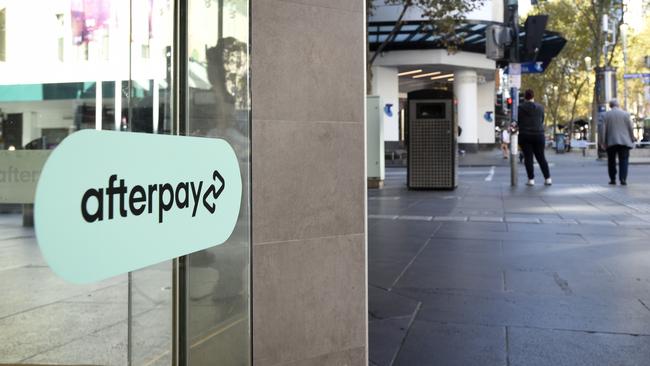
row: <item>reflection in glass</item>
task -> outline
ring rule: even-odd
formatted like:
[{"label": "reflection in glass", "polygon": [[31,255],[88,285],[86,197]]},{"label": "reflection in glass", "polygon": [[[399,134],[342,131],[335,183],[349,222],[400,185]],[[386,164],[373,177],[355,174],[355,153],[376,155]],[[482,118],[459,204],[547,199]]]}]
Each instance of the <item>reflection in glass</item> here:
[{"label": "reflection in glass", "polygon": [[[169,365],[172,361],[172,262],[167,262],[94,284],[82,286],[65,283],[53,274],[42,258],[31,227],[33,195],[40,170],[48,154],[73,132],[84,129],[94,129],[177,135],[173,121],[171,103],[173,81],[171,67],[174,18],[172,1],[51,0],[44,7],[25,0],[2,0],[0,4],[0,188],[0,304],[0,363],[56,364],[149,365]],[[230,240],[219,246],[189,256],[188,332],[191,364],[250,365],[249,271],[250,267],[249,176],[248,0],[197,0],[189,2],[188,71],[188,121],[183,121],[188,135],[225,139],[232,145],[240,161],[244,191],[239,222]]]},{"label": "reflection in glass", "polygon": [[[68,284],[59,279],[46,265],[35,242],[31,213],[36,182],[46,156],[73,132],[85,129],[170,133],[169,92],[169,55],[171,44],[172,18],[169,2],[156,0],[132,2],[104,0],[52,0],[44,4],[21,0],[0,1],[0,125],[0,293],[0,327],[2,334],[0,345],[0,363],[126,365],[130,356],[133,364],[170,364],[171,336],[171,264],[167,262],[133,273],[130,285],[127,275],[84,286]],[[27,180],[13,179],[8,172],[26,173]]]},{"label": "reflection in glass", "polygon": [[[61,0],[38,3],[32,1],[6,0],[0,3],[0,60],[0,120],[0,294],[0,327],[2,334],[0,345],[0,363],[123,365],[127,363],[128,284],[126,275],[87,285],[74,285],[63,282],[46,265],[35,241],[32,217],[33,196],[37,179],[47,155],[72,133],[82,129],[122,130],[127,95],[123,93],[124,81],[129,79],[128,27],[130,14],[128,2],[101,0]],[[5,172],[17,171],[17,179],[9,178]]]},{"label": "reflection in glass", "polygon": [[[122,130],[143,133],[172,134],[171,111],[171,50],[173,35],[173,16],[172,1],[131,1],[132,32],[131,43],[131,79],[123,83],[124,96],[128,95],[122,118],[123,123]],[[172,262],[168,261],[130,273],[130,319],[129,324],[130,336],[130,360],[132,365],[172,365]],[[144,151],[142,153],[156,153]]]},{"label": "reflection in glass", "polygon": [[250,231],[249,226],[249,132],[248,53],[248,13],[247,2],[231,0],[219,1],[194,0],[189,2],[188,73],[188,111],[189,115],[188,134],[225,139],[232,145],[239,159],[244,191],[238,224],[231,238],[224,244],[190,255],[189,284],[189,314],[188,335],[190,346],[189,365],[211,365],[217,358],[220,365],[250,365],[249,272]]}]

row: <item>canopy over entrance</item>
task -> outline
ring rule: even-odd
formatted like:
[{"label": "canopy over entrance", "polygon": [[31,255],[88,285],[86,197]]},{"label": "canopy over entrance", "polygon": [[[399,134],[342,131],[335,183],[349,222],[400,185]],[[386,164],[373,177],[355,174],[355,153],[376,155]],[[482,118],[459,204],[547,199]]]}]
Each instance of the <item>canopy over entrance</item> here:
[{"label": "canopy over entrance", "polygon": [[[386,45],[383,51],[419,50],[442,49],[446,48],[444,35],[436,34],[429,21],[424,20],[404,21],[394,37],[393,41]],[[484,21],[468,21],[456,27],[456,34],[464,40],[458,47],[458,51],[486,54],[486,28],[491,25],[503,25],[503,23]],[[557,56],[566,44],[566,40],[559,33],[547,30],[544,34],[541,47],[536,60],[543,62],[545,66],[549,64],[553,58]],[[368,27],[369,47],[371,51],[375,51],[388,37],[397,24],[393,21],[370,22]],[[525,34],[523,25],[519,34],[520,43],[525,38]]]}]

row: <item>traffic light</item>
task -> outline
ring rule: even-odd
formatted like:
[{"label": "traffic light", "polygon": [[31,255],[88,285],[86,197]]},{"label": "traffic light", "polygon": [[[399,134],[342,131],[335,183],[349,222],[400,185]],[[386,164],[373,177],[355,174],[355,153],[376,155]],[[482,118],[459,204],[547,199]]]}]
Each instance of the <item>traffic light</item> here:
[{"label": "traffic light", "polygon": [[495,106],[495,114],[501,115],[505,114],[504,110],[503,99],[503,94],[501,93],[497,94],[496,93]]},{"label": "traffic light", "polygon": [[535,61],[540,48],[541,48],[543,38],[548,20],[548,15],[534,15],[527,18],[524,25],[525,31],[524,48],[521,50],[520,61]]}]

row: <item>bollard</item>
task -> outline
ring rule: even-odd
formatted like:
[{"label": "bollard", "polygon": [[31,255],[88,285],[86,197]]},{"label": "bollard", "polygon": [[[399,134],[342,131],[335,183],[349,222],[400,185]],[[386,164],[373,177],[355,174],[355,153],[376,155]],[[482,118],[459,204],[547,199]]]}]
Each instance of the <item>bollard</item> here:
[{"label": "bollard", "polygon": [[519,152],[518,151],[518,135],[516,131],[511,133],[510,140],[510,149],[511,155],[510,159],[511,177],[511,186],[517,186],[517,164]]}]

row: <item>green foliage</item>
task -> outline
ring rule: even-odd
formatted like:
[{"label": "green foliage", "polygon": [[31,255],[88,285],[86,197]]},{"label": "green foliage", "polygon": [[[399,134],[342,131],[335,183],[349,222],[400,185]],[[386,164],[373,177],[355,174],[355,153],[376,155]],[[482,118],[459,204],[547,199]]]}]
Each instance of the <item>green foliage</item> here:
[{"label": "green foliage", "polygon": [[[384,0],[387,5],[399,5],[403,6],[402,14],[409,8],[416,8],[420,9],[423,18],[429,20],[431,28],[425,31],[432,29],[436,33],[443,35],[448,48],[452,53],[464,39],[455,32],[455,28],[466,19],[465,15],[469,12],[476,10],[483,6],[486,0]],[[374,9],[373,0],[366,0],[367,14],[371,15]],[[399,21],[397,27],[401,26]]]},{"label": "green foliage", "polygon": [[[419,8],[422,12],[422,16],[430,21],[430,26],[436,33],[444,35],[445,43],[449,52],[451,53],[456,51],[458,46],[463,43],[463,38],[455,33],[455,27],[464,21],[466,14],[483,6],[486,0],[384,0],[387,5],[402,5],[403,7],[399,20],[397,19],[396,29],[402,26],[402,17],[408,8],[412,7]],[[367,92],[369,93],[371,89],[372,77],[372,71],[371,66],[377,56],[384,48],[388,43],[393,42],[391,38],[395,34],[391,34],[377,50],[371,55],[369,54],[367,65]],[[368,16],[372,15],[374,9],[373,0],[366,0],[366,12]]]},{"label": "green foliage", "polygon": [[385,0],[387,4],[400,4],[406,6],[419,8],[422,12],[423,18],[430,20],[434,32],[446,35],[448,48],[453,51],[457,45],[461,44],[464,39],[455,33],[455,27],[461,23],[466,19],[465,15],[470,12],[478,9],[484,5],[485,0]]},{"label": "green foliage", "polygon": [[[650,69],[645,64],[644,56],[650,56],[650,15],[646,15],[644,23],[644,28],[640,30],[637,34],[632,34],[628,39],[627,49],[628,51],[627,59],[628,59],[627,65],[628,73],[649,73]],[[630,112],[636,114],[647,117],[650,110],[644,110],[644,85],[642,79],[632,79],[628,81],[628,90],[630,102]],[[625,83],[620,83],[619,88],[623,87]]]},{"label": "green foliage", "polygon": [[607,53],[603,53],[604,36],[601,27],[603,14],[608,13],[612,19],[617,20],[616,28],[619,28],[622,21],[621,8],[617,0],[555,0],[541,3],[535,10],[535,14],[549,14],[549,23],[547,28],[561,33],[568,41],[564,49],[552,62],[545,73],[528,75],[523,76],[523,88],[533,88],[537,93],[539,101],[547,104],[547,124],[567,125],[579,118],[586,119],[591,117],[594,82],[593,68],[604,64],[616,66],[620,57],[620,36],[610,40],[616,45],[608,48]]}]

